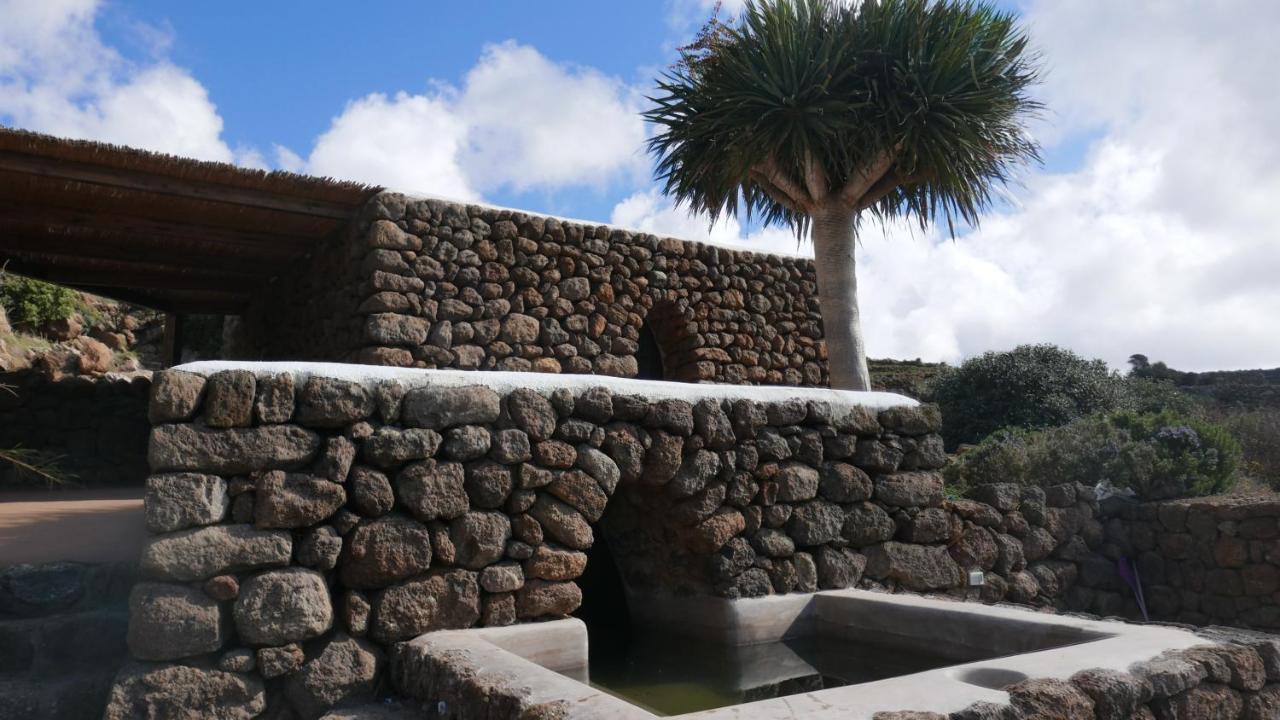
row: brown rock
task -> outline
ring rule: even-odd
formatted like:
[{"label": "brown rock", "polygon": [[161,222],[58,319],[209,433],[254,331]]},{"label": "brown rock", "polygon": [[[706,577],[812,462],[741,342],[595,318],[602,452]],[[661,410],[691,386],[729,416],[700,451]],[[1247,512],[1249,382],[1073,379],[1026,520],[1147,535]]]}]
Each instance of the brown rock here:
[{"label": "brown rock", "polygon": [[587,561],[587,554],[555,546],[543,544],[535,547],[532,557],[524,562],[525,575],[530,578],[554,581],[565,581],[575,579],[581,575],[585,569]]},{"label": "brown rock", "polygon": [[391,587],[382,592],[374,601],[372,635],[378,642],[387,643],[409,639],[430,631],[472,627],[480,617],[480,591],[474,571],[456,570],[433,570],[422,578]]},{"label": "brown rock", "polygon": [[534,619],[546,616],[565,616],[571,613],[581,605],[582,595],[578,586],[572,582],[549,582],[541,580],[529,580],[517,594],[516,603],[517,616],[522,619]]},{"label": "brown rock", "polygon": [[339,562],[339,575],[344,585],[358,589],[384,587],[392,583],[427,571],[430,567],[432,556],[431,540],[426,527],[402,515],[390,514],[372,521],[362,522],[349,537]]}]

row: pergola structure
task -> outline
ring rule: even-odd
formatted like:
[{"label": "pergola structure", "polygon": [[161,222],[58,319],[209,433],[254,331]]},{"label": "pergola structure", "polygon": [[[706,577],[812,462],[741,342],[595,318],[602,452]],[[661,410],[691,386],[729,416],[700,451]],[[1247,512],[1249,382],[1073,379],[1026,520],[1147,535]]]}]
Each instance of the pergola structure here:
[{"label": "pergola structure", "polygon": [[182,158],[94,142],[70,140],[0,127],[0,264],[10,271],[171,313],[238,314],[257,290],[316,245],[335,234],[380,187],[280,172],[269,172]]}]

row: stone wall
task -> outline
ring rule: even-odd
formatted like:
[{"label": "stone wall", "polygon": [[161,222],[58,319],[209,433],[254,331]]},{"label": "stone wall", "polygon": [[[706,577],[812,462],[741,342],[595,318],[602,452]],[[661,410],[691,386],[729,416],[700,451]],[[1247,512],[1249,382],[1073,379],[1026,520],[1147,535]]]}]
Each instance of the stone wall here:
[{"label": "stone wall", "polygon": [[1141,579],[1148,609],[1153,618],[1199,625],[1217,623],[1274,630],[1280,627],[1280,502],[1265,497],[1233,496],[1137,504],[1116,502],[1107,503],[1106,542],[1100,553],[1082,566],[1081,591],[1076,603],[1085,608],[1138,617],[1138,609],[1127,587],[1123,586],[1113,568],[1120,557],[1132,558]]},{"label": "stone wall", "polygon": [[128,659],[125,640],[128,618],[127,599],[136,571],[132,563],[83,564],[62,562],[39,565],[19,564],[0,570],[0,717],[9,720],[93,720],[101,717],[115,671]]},{"label": "stone wall", "polygon": [[[941,592],[978,599],[1064,605],[1078,574],[1077,560],[1104,537],[1091,492],[1072,486],[1043,490],[991,485],[982,491],[985,502],[945,500],[938,467],[944,462],[936,412],[896,396],[871,395],[879,409],[856,404],[860,396],[821,390],[741,389],[608,381],[608,385],[549,377],[408,371],[335,365],[296,368],[265,364],[231,371],[209,366],[158,373],[154,388],[146,518],[154,537],[141,558],[142,577],[131,598],[130,649],[140,662],[121,671],[107,718],[126,717],[186,696],[233,704],[250,716],[268,705],[291,705],[302,717],[316,717],[325,706],[374,694],[389,645],[431,630],[532,621],[571,614],[583,599],[577,583],[592,544],[604,536],[632,592],[743,597],[851,586]],[[982,590],[966,590],[967,570],[987,571]]]},{"label": "stone wall", "polygon": [[[146,412],[150,380],[145,374],[127,378],[109,376],[95,379],[79,376],[69,376],[51,382],[38,372],[25,371],[0,375],[0,385],[8,385],[12,390],[0,389],[0,448],[22,447],[58,457],[58,466],[76,482],[89,486],[120,485],[140,485],[147,475],[146,448],[149,429]],[[5,484],[13,468],[0,463],[0,485]]]},{"label": "stone wall", "polygon": [[383,193],[372,200],[348,232],[318,250],[295,271],[278,279],[247,312],[239,346],[254,348],[259,359],[312,359],[424,368],[491,369],[633,377],[654,372],[645,356],[652,341],[666,379],[722,383],[821,386],[828,384],[812,260],[754,253],[502,209]]}]

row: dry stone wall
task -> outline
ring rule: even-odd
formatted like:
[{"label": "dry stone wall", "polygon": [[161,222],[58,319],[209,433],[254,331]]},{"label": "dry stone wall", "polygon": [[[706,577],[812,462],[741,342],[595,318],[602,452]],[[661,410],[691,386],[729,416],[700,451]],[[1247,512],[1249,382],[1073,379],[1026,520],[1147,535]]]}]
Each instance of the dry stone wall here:
[{"label": "dry stone wall", "polygon": [[[316,717],[330,706],[369,698],[381,688],[388,648],[430,630],[533,621],[571,614],[583,600],[578,584],[592,544],[606,538],[627,584],[636,592],[744,597],[852,586],[946,593],[976,599],[1064,605],[1079,573],[1076,560],[1104,537],[1089,490],[1073,486],[1041,490],[991,485],[981,501],[946,501],[938,468],[944,461],[936,411],[909,403],[877,411],[850,403],[789,398],[652,396],[624,381],[503,388],[441,382],[433,372],[407,372],[397,379],[346,380],[261,366],[201,374],[176,370],[159,373],[153,387],[145,522],[154,535],[140,558],[141,580],[131,594],[129,647],[137,662],[121,670],[106,717],[132,717],[194,702],[249,718],[269,707],[289,707],[303,717]],[[967,571],[987,571],[982,590],[965,589]]]},{"label": "dry stone wall", "polygon": [[1114,569],[1119,558],[1129,558],[1136,566],[1152,618],[1201,625],[1217,623],[1274,630],[1280,629],[1280,502],[1262,497],[1234,496],[1137,504],[1114,501],[1107,504],[1105,543],[1100,552],[1082,565],[1080,594],[1074,603],[1081,608],[1138,618],[1139,610],[1128,588],[1123,585]]},{"label": "dry stone wall", "polygon": [[[147,475],[145,453],[149,427],[145,416],[150,379],[146,376],[90,378],[72,375],[53,382],[37,371],[0,374],[0,384],[10,389],[0,389],[0,448],[24,448],[57,458],[59,468],[70,479],[87,486],[139,485]],[[0,463],[0,482],[15,471],[10,466]]]},{"label": "dry stone wall", "polygon": [[653,334],[667,380],[748,384],[824,386],[828,381],[812,261],[736,250],[503,209],[383,193],[373,199],[347,233],[322,247],[258,298],[246,316],[239,346],[255,348],[257,358],[331,360],[407,367],[529,371],[634,377],[645,370],[646,331]]}]

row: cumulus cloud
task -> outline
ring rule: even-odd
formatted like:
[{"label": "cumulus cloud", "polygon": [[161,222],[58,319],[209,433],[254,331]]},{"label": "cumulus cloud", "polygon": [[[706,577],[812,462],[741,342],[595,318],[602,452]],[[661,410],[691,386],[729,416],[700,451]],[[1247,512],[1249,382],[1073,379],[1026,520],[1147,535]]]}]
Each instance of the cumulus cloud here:
[{"label": "cumulus cloud", "polygon": [[[185,70],[160,57],[142,64],[128,61],[102,41],[93,24],[100,3],[96,0],[50,0],[46,1],[0,0],[0,114],[0,118],[9,124],[58,135],[112,142],[204,159],[262,165],[263,159],[250,149],[232,149],[222,138],[222,120],[204,87]],[[153,47],[163,50],[163,32],[153,34]]]},{"label": "cumulus cloud", "polygon": [[614,182],[638,182],[648,170],[642,149],[646,129],[640,117],[641,97],[635,88],[590,68],[553,62],[531,47],[510,41],[488,46],[458,88],[438,82],[423,94],[371,95],[351,103],[318,141],[306,164],[313,172],[375,182],[401,189],[469,199],[500,188],[517,191],[575,186],[603,188]]},{"label": "cumulus cloud", "polygon": [[[1102,0],[1029,0],[1025,17],[1050,69],[1042,92],[1052,115],[1034,130],[1047,145],[1084,142],[1088,148],[1077,169],[1030,173],[1013,209],[988,214],[980,228],[955,240],[901,226],[864,228],[859,258],[860,292],[871,355],[952,360],[1025,342],[1055,342],[1122,367],[1129,354],[1139,351],[1187,370],[1280,365],[1280,339],[1272,319],[1280,315],[1280,226],[1274,202],[1280,195],[1280,97],[1273,90],[1280,49],[1267,35],[1280,23],[1280,5],[1239,0],[1210,4],[1181,0],[1116,4]],[[780,242],[775,230],[752,234],[739,227],[708,231],[705,222],[679,219],[680,213],[655,195],[645,220],[716,242],[763,245]],[[633,210],[642,204],[639,194],[625,201]]]}]

